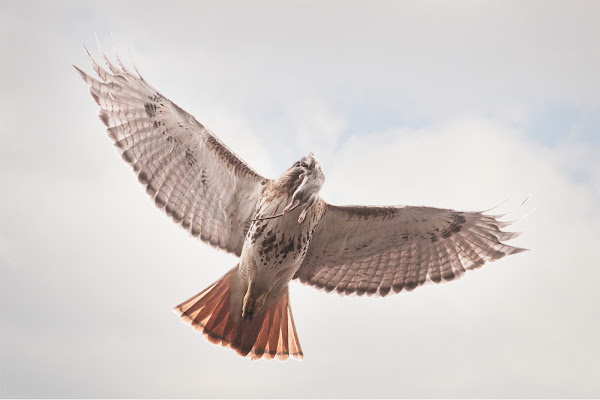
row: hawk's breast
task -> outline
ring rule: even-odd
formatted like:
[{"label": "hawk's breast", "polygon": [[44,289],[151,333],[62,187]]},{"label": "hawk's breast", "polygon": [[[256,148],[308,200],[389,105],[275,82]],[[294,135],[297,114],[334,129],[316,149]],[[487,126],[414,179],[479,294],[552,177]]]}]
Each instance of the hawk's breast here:
[{"label": "hawk's breast", "polygon": [[[251,275],[259,274],[272,275],[272,279],[285,279],[290,280],[299,267],[306,254],[313,235],[322,214],[322,204],[318,200],[308,211],[306,218],[302,223],[298,223],[298,218],[302,210],[302,206],[278,218],[254,221],[249,229],[244,247],[242,260],[253,261],[244,263],[241,268],[254,269],[245,271]],[[291,195],[286,194],[282,196],[264,196],[259,205],[256,218],[261,218],[280,214],[291,199]]]}]

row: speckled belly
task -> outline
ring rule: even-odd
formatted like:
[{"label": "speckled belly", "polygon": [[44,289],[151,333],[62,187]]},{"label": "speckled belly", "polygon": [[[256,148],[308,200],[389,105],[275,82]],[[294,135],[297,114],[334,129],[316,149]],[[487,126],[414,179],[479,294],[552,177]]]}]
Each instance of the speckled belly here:
[{"label": "speckled belly", "polygon": [[[240,273],[245,276],[268,275],[268,279],[278,280],[283,279],[291,280],[294,274],[299,267],[305,255],[318,220],[315,214],[317,207],[311,207],[303,223],[297,223],[301,208],[296,209],[285,215],[277,218],[259,221],[255,221],[250,227],[242,253],[242,265],[240,265]],[[286,197],[273,201],[269,204],[263,205],[259,208],[258,217],[269,216],[281,213],[290,200]]]}]

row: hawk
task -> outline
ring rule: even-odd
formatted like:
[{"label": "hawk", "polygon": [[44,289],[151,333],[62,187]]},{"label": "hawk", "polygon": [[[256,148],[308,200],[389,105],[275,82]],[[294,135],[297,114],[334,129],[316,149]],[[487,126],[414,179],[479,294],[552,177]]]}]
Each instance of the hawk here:
[{"label": "hawk", "polygon": [[268,179],[260,175],[217,138],[210,130],[147,83],[135,67],[133,72],[126,68],[116,54],[117,66],[99,49],[109,71],[99,65],[85,49],[98,78],[91,76],[74,66],[89,87],[90,93],[99,107],[99,118],[107,128],[107,133],[158,207],[186,230],[203,241],[240,257],[237,265],[206,289],[174,308],[183,321],[202,333],[211,342],[225,346],[253,359],[303,357],[290,306],[288,284],[293,278],[315,287],[345,295],[386,295],[414,289],[429,282],[439,283],[453,280],[485,263],[526,250],[503,243],[519,235],[500,230],[509,224],[483,212],[466,212],[428,207],[402,206],[340,206],[329,204],[318,195],[325,179],[320,163],[312,153],[303,157],[276,179]]}]

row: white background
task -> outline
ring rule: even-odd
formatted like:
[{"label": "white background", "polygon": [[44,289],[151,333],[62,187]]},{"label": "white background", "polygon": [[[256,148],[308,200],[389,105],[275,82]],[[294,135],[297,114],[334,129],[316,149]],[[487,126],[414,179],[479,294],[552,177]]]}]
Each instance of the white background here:
[{"label": "white background", "polygon": [[[598,291],[600,227],[600,35],[598,2],[507,1],[401,2],[52,2],[1,2],[0,8],[0,397],[565,397],[600,397],[600,295]],[[210,343],[179,321],[170,308],[208,286],[235,264],[236,259],[191,237],[154,207],[126,164],[118,159],[96,115],[98,109],[71,63],[91,72],[82,43],[98,58],[94,34],[110,55],[113,45],[125,61],[131,53],[145,78],[165,95],[199,119],[264,176],[274,177],[312,150],[321,161],[328,177],[321,195],[334,204],[413,204],[469,210],[485,210],[509,198],[499,211],[510,211],[509,221],[536,210],[510,228],[526,233],[512,243],[532,250],[488,265],[451,284],[426,286],[413,292],[380,299],[328,295],[295,282],[291,283],[291,301],[305,360],[252,362]]]}]

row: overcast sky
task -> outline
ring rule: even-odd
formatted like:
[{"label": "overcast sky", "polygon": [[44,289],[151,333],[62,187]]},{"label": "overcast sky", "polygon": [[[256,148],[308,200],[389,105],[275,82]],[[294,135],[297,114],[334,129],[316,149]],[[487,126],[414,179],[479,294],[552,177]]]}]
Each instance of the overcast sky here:
[{"label": "overcast sky", "polygon": [[[155,2],[5,1],[0,3],[0,300],[0,397],[600,397],[600,262],[597,251],[600,238],[600,3],[595,1],[311,2]],[[290,293],[296,325],[305,356],[303,361],[252,362],[210,343],[181,322],[170,309],[206,287],[236,264],[236,259],[191,237],[154,206],[127,165],[116,155],[96,115],[97,107],[71,63],[91,72],[82,43],[97,57],[95,33],[109,54],[114,46],[127,61],[130,52],[147,81],[202,122],[265,177],[275,177],[310,150],[320,159],[328,177],[321,195],[334,204],[408,204],[481,211],[510,199],[498,210],[519,221],[511,228],[525,233],[511,243],[532,250],[495,262],[446,285],[431,285],[385,299],[341,297],[293,282]]]}]

